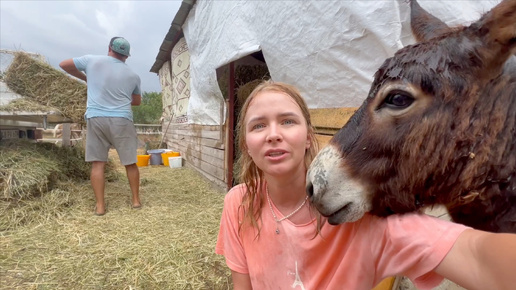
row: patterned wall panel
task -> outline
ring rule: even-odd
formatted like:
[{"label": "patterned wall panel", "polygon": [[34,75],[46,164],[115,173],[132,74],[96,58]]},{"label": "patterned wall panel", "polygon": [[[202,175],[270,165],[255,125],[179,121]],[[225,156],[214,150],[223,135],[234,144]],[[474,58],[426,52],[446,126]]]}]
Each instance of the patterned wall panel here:
[{"label": "patterned wall panel", "polygon": [[181,38],[173,49],[171,54],[172,66],[172,108],[176,123],[187,123],[187,112],[190,93],[190,56],[187,44],[184,38]]},{"label": "patterned wall panel", "polygon": [[170,117],[172,108],[172,83],[170,67],[170,61],[166,61],[162,66],[159,71],[159,78],[162,90],[163,110],[162,118],[167,121]]}]

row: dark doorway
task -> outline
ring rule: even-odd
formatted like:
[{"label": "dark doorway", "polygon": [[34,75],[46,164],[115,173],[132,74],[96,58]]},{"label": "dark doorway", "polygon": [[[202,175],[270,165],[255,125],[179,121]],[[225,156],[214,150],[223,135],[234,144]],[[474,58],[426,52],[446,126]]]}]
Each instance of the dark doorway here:
[{"label": "dark doorway", "polygon": [[228,106],[228,119],[226,125],[228,140],[226,141],[227,159],[227,169],[226,176],[228,189],[237,184],[238,169],[235,163],[239,155],[236,137],[236,126],[241,107],[251,92],[261,81],[270,79],[270,74],[264,57],[261,51],[256,52],[241,58],[227,65],[217,69],[217,77],[219,86]]}]

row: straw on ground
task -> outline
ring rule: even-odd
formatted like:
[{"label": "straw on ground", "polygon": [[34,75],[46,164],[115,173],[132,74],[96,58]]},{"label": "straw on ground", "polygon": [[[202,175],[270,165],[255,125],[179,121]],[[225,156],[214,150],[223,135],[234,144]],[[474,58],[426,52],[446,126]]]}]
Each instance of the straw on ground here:
[{"label": "straw on ground", "polygon": [[[58,188],[36,198],[22,200],[14,205],[2,199],[0,210],[2,218],[10,215],[12,224],[7,230],[4,226],[0,231],[0,289],[231,289],[230,273],[225,264],[223,257],[213,254],[224,200],[223,191],[214,187],[194,170],[189,168],[172,169],[164,166],[141,167],[141,192],[143,207],[140,211],[130,208],[130,190],[124,173],[119,180],[106,183],[107,214],[99,218],[93,215],[94,198],[89,182],[62,181]],[[117,166],[118,170],[123,171],[123,166]]]}]

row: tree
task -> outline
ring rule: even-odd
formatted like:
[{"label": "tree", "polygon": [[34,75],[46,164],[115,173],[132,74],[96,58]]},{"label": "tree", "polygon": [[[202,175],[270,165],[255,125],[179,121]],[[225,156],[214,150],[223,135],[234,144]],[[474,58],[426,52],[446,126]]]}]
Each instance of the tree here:
[{"label": "tree", "polygon": [[142,99],[140,106],[133,106],[133,119],[135,124],[158,124],[160,119],[162,115],[163,108],[162,103],[162,94],[157,92],[143,92]]}]

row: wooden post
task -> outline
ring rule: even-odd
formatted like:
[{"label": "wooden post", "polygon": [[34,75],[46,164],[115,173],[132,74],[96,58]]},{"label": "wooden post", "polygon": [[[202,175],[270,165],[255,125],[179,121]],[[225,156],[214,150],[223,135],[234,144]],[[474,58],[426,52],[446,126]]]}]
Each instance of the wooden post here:
[{"label": "wooden post", "polygon": [[71,145],[71,128],[70,123],[64,123],[62,129],[62,146],[64,146],[66,147]]},{"label": "wooden post", "polygon": [[234,137],[234,128],[235,122],[234,117],[235,95],[236,95],[235,88],[235,73],[234,62],[229,63],[229,76],[228,101],[229,99],[228,106],[228,124],[227,122],[228,137],[226,150],[227,150],[227,178],[226,182],[228,190],[233,187],[233,174],[234,166],[233,168],[235,150]]}]

